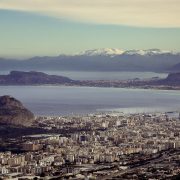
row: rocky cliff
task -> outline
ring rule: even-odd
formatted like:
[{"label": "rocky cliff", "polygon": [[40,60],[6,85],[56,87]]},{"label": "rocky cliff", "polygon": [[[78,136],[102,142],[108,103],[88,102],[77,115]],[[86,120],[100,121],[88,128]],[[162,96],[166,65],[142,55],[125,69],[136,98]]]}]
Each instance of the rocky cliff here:
[{"label": "rocky cliff", "polygon": [[31,112],[23,106],[21,102],[10,96],[0,96],[0,124],[3,125],[7,125],[24,126],[31,126],[34,120],[34,116],[32,112]]}]

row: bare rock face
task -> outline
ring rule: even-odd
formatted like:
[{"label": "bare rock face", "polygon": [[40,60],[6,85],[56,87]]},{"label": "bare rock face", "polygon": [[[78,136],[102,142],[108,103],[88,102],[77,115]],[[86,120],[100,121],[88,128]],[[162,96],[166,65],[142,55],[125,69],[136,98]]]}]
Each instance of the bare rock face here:
[{"label": "bare rock face", "polygon": [[24,126],[31,126],[34,120],[34,116],[32,112],[31,112],[23,106],[21,102],[10,96],[0,96],[0,124],[7,125]]}]

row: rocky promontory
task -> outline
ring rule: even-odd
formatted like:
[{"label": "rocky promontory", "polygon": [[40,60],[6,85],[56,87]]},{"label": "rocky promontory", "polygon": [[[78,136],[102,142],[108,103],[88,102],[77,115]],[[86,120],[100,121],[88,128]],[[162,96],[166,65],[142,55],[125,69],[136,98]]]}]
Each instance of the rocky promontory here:
[{"label": "rocky promontory", "polygon": [[34,121],[34,114],[24,107],[22,103],[16,99],[10,96],[6,95],[7,96],[0,96],[0,124],[3,125],[21,126],[23,126],[27,127],[32,125]]},{"label": "rocky promontory", "polygon": [[53,75],[49,75],[45,73],[41,72],[31,71],[27,72],[21,71],[12,71],[7,75],[0,75],[0,85],[36,85],[53,84],[72,84],[76,81],[74,81],[69,78],[63,76]]},{"label": "rocky promontory", "polygon": [[98,87],[107,87],[128,88],[142,88],[149,89],[153,88],[158,89],[179,90],[180,88],[180,73],[170,73],[167,78],[162,79],[158,78],[146,79],[141,78],[139,79],[135,77],[133,78],[135,79],[121,80],[73,80],[67,77],[56,75],[49,75],[45,73],[41,72],[31,71],[27,72],[21,71],[12,71],[7,75],[0,75],[0,86],[13,85],[58,85],[77,86]]}]

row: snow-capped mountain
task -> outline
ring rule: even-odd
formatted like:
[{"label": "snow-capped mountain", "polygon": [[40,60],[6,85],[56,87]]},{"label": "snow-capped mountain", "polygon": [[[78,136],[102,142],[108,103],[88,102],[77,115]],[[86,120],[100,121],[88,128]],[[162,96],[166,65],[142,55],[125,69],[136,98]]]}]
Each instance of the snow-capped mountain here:
[{"label": "snow-capped mountain", "polygon": [[111,48],[100,48],[102,49],[97,49],[87,50],[78,54],[78,55],[93,56],[108,56],[113,57],[119,55],[132,55],[149,56],[155,55],[172,54],[179,54],[171,51],[169,51],[157,49],[140,50],[129,50],[125,51],[121,49]]},{"label": "snow-capped mountain", "polygon": [[149,55],[147,56],[155,55],[170,54],[174,54],[174,52],[170,51],[163,50],[157,49],[150,49],[146,50],[129,50],[124,52],[123,54],[132,55],[137,55],[146,56]]},{"label": "snow-capped mountain", "polygon": [[71,55],[63,55],[51,57],[52,56],[46,57],[34,57],[27,60],[21,60],[21,61],[13,59],[14,60],[8,59],[0,59],[0,70],[9,70],[7,71],[16,70],[22,70],[51,71],[90,71],[95,72],[95,71],[99,72],[104,71],[102,72],[109,71],[146,71],[159,72],[176,71],[180,71],[179,67],[180,61],[180,53],[176,53],[169,51],[163,51],[158,49],[142,50],[132,50],[124,51],[121,49],[114,49],[107,48],[103,49],[99,49],[89,50],[79,54]]},{"label": "snow-capped mountain", "polygon": [[87,50],[78,54],[79,55],[94,56],[114,56],[123,54],[125,52],[121,49],[111,48],[100,48],[102,49],[97,49]]}]

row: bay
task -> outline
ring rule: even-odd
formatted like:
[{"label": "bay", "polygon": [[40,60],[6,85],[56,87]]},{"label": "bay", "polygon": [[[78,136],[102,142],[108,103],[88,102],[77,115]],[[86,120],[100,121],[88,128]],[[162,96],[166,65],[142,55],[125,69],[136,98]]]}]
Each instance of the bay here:
[{"label": "bay", "polygon": [[97,72],[85,71],[87,72],[81,71],[45,71],[45,73],[53,75],[59,75],[68,77],[74,80],[128,80],[137,78],[142,79],[149,79],[157,77],[160,78],[166,78],[168,74],[166,73],[147,72],[128,72],[124,71],[116,72]]},{"label": "bay", "polygon": [[10,95],[22,101],[24,105],[37,115],[56,116],[60,115],[83,114],[100,112],[109,111],[115,111],[127,113],[154,112],[180,111],[180,91],[168,90],[154,90],[118,88],[108,88],[86,87],[79,87],[57,86],[0,86],[0,96],[5,95]]},{"label": "bay", "polygon": [[[45,73],[52,75],[59,75],[68,77],[74,80],[125,80],[138,78],[141,79],[150,79],[155,77],[162,78],[166,78],[168,74],[166,73],[147,72],[128,72],[124,71],[116,72],[91,72],[85,71],[87,72],[81,71],[42,71]],[[8,71],[0,71],[0,75],[4,74],[8,74],[10,72]]]}]

